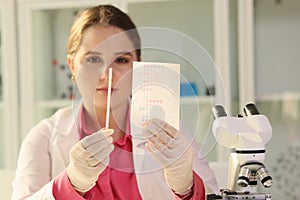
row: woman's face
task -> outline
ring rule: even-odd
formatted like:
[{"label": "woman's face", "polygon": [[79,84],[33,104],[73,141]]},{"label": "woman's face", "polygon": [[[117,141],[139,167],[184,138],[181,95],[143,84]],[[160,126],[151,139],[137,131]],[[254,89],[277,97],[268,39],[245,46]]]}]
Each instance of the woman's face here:
[{"label": "woman's face", "polygon": [[69,64],[75,78],[77,86],[82,97],[85,106],[89,109],[106,109],[106,105],[108,90],[108,68],[112,68],[112,87],[111,108],[127,101],[131,93],[132,69],[132,63],[137,60],[136,52],[130,40],[125,32],[121,29],[113,26],[97,25],[90,27],[84,32],[81,44],[76,54],[72,59],[68,59]]}]

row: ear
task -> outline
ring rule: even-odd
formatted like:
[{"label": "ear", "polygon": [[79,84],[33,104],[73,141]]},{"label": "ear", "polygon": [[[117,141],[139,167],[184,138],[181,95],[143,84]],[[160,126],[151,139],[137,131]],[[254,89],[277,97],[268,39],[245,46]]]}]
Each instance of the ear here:
[{"label": "ear", "polygon": [[69,55],[67,56],[67,60],[69,68],[73,75],[77,72],[75,72],[75,67],[73,59],[73,56]]}]

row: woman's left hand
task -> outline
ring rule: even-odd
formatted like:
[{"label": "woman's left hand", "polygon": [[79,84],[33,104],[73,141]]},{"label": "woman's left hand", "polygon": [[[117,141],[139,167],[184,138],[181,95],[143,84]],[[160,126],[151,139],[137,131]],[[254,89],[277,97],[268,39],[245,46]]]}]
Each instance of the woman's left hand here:
[{"label": "woman's left hand", "polygon": [[192,167],[193,153],[191,145],[181,133],[176,129],[170,125],[163,121],[159,119],[153,119],[145,126],[144,133],[148,138],[148,142],[145,144],[146,148],[164,169],[165,175],[167,182],[174,192],[181,194],[185,194],[191,191],[193,184],[193,172]]}]

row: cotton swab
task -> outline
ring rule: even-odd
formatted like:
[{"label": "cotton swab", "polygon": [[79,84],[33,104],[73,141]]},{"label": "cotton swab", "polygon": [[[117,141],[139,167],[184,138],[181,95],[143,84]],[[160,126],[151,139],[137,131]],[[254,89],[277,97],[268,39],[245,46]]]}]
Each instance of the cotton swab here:
[{"label": "cotton swab", "polygon": [[112,68],[107,69],[109,70],[108,79],[108,86],[107,101],[106,116],[106,121],[105,128],[108,129],[109,127],[110,111],[111,94],[112,78]]}]

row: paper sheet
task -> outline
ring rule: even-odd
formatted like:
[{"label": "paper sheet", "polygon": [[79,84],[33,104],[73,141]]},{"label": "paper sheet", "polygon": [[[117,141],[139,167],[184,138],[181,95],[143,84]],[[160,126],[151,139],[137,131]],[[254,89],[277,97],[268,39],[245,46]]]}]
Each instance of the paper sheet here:
[{"label": "paper sheet", "polygon": [[180,94],[180,65],[178,64],[165,63],[145,62],[134,62],[133,65],[132,97],[131,112],[131,125],[138,127],[142,127],[144,123],[153,118],[157,118],[161,119],[165,121],[177,129],[179,129],[179,116]]}]

